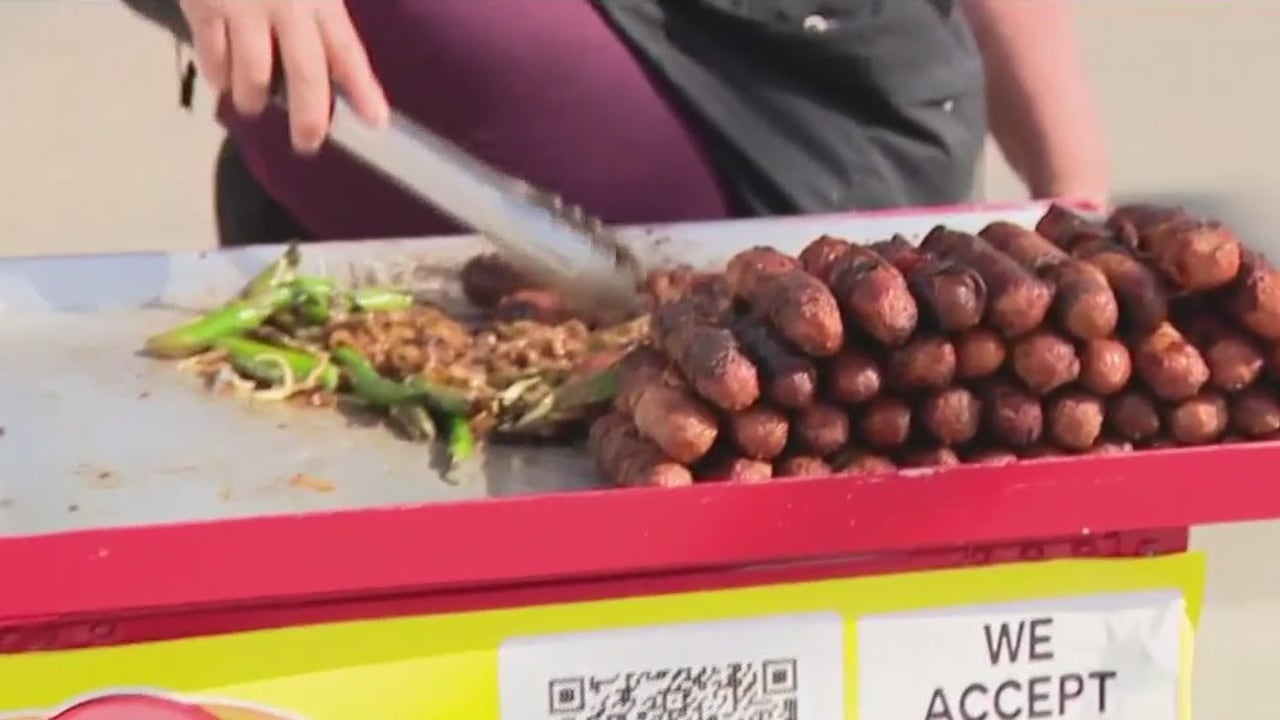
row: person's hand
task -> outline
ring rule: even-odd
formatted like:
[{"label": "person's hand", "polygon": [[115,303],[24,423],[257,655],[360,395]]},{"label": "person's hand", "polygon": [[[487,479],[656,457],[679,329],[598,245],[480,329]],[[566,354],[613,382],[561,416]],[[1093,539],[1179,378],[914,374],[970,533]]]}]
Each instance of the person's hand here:
[{"label": "person's hand", "polygon": [[319,148],[329,128],[333,84],[343,90],[359,116],[374,125],[385,123],[390,108],[342,0],[180,0],[181,8],[193,32],[197,63],[206,79],[218,93],[229,91],[237,112],[252,116],[262,113],[268,102],[277,54],[285,80],[292,144],[299,152],[312,153]]}]

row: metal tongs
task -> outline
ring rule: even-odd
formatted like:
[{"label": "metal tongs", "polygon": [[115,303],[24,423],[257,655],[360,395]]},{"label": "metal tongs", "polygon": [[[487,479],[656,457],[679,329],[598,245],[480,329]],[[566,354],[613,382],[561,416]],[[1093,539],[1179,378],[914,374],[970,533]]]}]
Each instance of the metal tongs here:
[{"label": "metal tongs", "polygon": [[394,110],[386,128],[373,128],[360,119],[344,98],[337,96],[334,103],[329,140],[420,199],[490,239],[505,258],[522,271],[558,291],[571,305],[594,316],[633,313],[641,308],[640,286],[645,274],[636,257],[602,222],[576,207],[564,204],[559,198],[496,169]]}]

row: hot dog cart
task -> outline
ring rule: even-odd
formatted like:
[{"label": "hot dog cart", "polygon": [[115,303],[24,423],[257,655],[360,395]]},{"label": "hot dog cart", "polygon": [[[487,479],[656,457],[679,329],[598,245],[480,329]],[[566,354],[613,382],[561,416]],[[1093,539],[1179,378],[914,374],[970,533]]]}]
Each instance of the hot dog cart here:
[{"label": "hot dog cart", "polygon": [[[435,717],[574,720],[590,718],[802,718],[1187,717],[1190,661],[1204,581],[1204,559],[1187,548],[1189,526],[1280,516],[1280,489],[1256,469],[1280,462],[1280,444],[1257,443],[902,472],[892,477],[840,477],[756,485],[709,484],[677,489],[603,489],[579,449],[488,447],[478,470],[449,484],[430,468],[421,448],[329,413],[218,398],[179,371],[136,354],[141,339],[191,312],[219,303],[280,251],[266,246],[213,252],[18,259],[0,265],[0,718],[274,718]],[[1033,225],[1045,206],[1035,204],[710,223],[630,230],[629,242],[648,263],[716,264],[744,246],[767,244],[792,253],[824,232],[862,240],[923,233],[939,223],[972,232],[998,218]],[[304,261],[313,273],[435,285],[445,294],[458,265],[485,247],[480,239],[456,238],[309,246]]]}]

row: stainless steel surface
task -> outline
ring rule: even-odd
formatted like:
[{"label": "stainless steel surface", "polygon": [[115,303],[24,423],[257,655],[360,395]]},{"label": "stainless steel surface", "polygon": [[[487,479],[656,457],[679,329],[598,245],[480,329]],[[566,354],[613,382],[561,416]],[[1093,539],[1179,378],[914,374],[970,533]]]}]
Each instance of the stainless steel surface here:
[{"label": "stainless steel surface", "polygon": [[[222,507],[233,507],[235,515],[306,511],[513,495],[588,486],[594,481],[582,456],[571,449],[526,450],[489,447],[475,473],[462,473],[456,486],[443,483],[430,466],[432,448],[400,441],[384,429],[332,412],[301,411],[281,406],[210,395],[199,382],[168,365],[129,353],[127,343],[181,321],[184,314],[160,309],[95,315],[62,313],[16,317],[5,323],[4,344],[29,349],[5,360],[5,372],[24,380],[0,389],[5,431],[0,462],[0,534],[26,534],[60,525],[77,526],[79,517],[91,518],[94,526],[156,521],[155,513],[163,507],[167,519],[194,520],[220,516]],[[333,491],[316,491],[310,481],[291,482],[296,474],[333,484]]]},{"label": "stainless steel surface", "polygon": [[[458,486],[446,485],[430,468],[426,448],[400,441],[381,429],[355,426],[332,411],[295,409],[211,395],[175,366],[135,354],[145,336],[225,299],[281,250],[277,246],[218,252],[21,259],[0,262],[0,476],[0,535],[21,535],[87,528],[310,512],[583,489],[596,483],[587,462],[575,449],[488,448],[476,470]],[[678,260],[704,266],[716,266],[739,248],[766,243],[793,252],[822,232],[863,240],[924,232],[939,222],[974,231],[994,219],[1035,220],[1043,206],[1012,210],[925,215],[803,218],[701,224],[630,230],[623,235],[640,256],[656,264]],[[469,257],[490,247],[474,236],[430,240],[323,244],[304,248],[304,270],[345,279],[403,283],[434,291],[447,301],[457,293],[453,273]],[[298,473],[333,483],[327,493],[291,481]]]},{"label": "stainless steel surface", "polygon": [[456,145],[393,111],[388,127],[378,130],[361,121],[341,96],[336,101],[329,138],[357,158],[389,177],[415,196],[431,204],[490,239],[513,264],[561,291],[581,308],[595,310],[603,307],[627,312],[639,308],[638,286],[644,273],[629,254],[621,249],[613,232],[578,208],[561,203],[559,199],[476,159]]}]

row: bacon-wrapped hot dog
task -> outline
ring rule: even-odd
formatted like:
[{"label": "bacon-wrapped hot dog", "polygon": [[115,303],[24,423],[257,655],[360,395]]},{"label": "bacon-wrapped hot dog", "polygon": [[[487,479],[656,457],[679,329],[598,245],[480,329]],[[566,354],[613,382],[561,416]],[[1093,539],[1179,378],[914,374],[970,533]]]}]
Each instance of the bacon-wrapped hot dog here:
[{"label": "bacon-wrapped hot dog", "polygon": [[737,253],[727,263],[725,275],[729,287],[736,296],[749,301],[759,290],[761,283],[769,279],[801,268],[800,261],[771,247],[757,246]]},{"label": "bacon-wrapped hot dog", "polygon": [[944,336],[920,335],[904,345],[889,352],[886,369],[889,385],[896,390],[906,392],[940,389],[950,385],[955,376],[957,360],[954,346]]},{"label": "bacon-wrapped hot dog", "polygon": [[789,409],[801,409],[812,405],[818,388],[819,376],[817,369],[812,361],[794,351],[781,342],[766,325],[754,318],[744,316],[733,319],[731,326],[733,334],[745,354],[757,366],[764,397],[777,406]]},{"label": "bacon-wrapped hot dog", "polygon": [[716,416],[683,387],[657,384],[649,386],[641,394],[637,402],[634,415],[636,429],[661,449],[665,455],[682,464],[691,464],[708,453],[718,437],[718,422]]},{"label": "bacon-wrapped hot dog", "polygon": [[983,395],[984,421],[985,431],[1001,444],[1017,448],[1025,447],[1039,441],[1043,432],[1044,422],[1042,407],[1038,399],[1012,383],[996,382],[986,388]]},{"label": "bacon-wrapped hot dog", "polygon": [[1104,273],[1093,265],[1073,258],[1045,270],[1043,277],[1057,288],[1053,309],[1057,323],[1068,333],[1077,338],[1088,340],[1110,336],[1115,330],[1119,321],[1119,302]]},{"label": "bacon-wrapped hot dog", "polygon": [[870,247],[901,271],[922,312],[933,327],[942,332],[962,331],[976,326],[984,315],[987,291],[985,283],[976,271],[956,262],[941,260],[930,255],[900,236],[896,236],[891,240],[875,243]]},{"label": "bacon-wrapped hot dog", "polygon": [[966,443],[977,435],[982,419],[981,403],[977,397],[967,389],[959,387],[952,387],[931,394],[922,403],[917,413],[921,424],[926,433],[943,446],[950,447]]},{"label": "bacon-wrapped hot dog", "polygon": [[819,277],[831,290],[846,316],[861,329],[878,341],[889,346],[900,345],[910,337],[918,324],[918,308],[901,273],[874,251],[858,246],[849,246],[846,252],[835,258],[830,264],[825,275]]},{"label": "bacon-wrapped hot dog", "polygon": [[775,476],[781,478],[825,477],[833,474],[832,467],[821,458],[807,455],[799,455],[785,458],[778,463],[775,469]]},{"label": "bacon-wrapped hot dog", "polygon": [[791,424],[791,434],[796,447],[808,454],[824,457],[837,451],[848,443],[850,435],[850,423],[848,413],[839,407],[818,403],[796,414]]},{"label": "bacon-wrapped hot dog", "polygon": [[998,221],[988,225],[978,233],[978,237],[984,240],[997,250],[1007,255],[1024,268],[1033,273],[1039,274],[1048,268],[1066,261],[1070,257],[1065,252],[1039,233],[1010,222]]},{"label": "bacon-wrapped hot dog", "polygon": [[1055,289],[1052,311],[1060,326],[1070,335],[1083,339],[1106,337],[1116,329],[1119,311],[1116,298],[1102,272],[1091,265],[1072,258],[1046,238],[1035,232],[1007,222],[989,224],[979,235],[997,249],[1008,255],[1025,268],[1048,281]]},{"label": "bacon-wrapped hot dog", "polygon": [[464,264],[460,272],[460,278],[463,294],[470,303],[481,309],[492,309],[505,297],[520,290],[536,289],[539,285],[494,252],[475,256]]},{"label": "bacon-wrapped hot dog", "polygon": [[1017,340],[1012,347],[1011,364],[1013,371],[1033,393],[1044,395],[1079,378],[1081,367],[1080,360],[1073,345],[1063,338],[1047,330],[1040,330]]},{"label": "bacon-wrapped hot dog", "polygon": [[667,371],[667,361],[650,348],[640,348],[631,352],[618,363],[618,390],[614,398],[614,409],[631,419],[639,433],[654,443],[666,456],[679,463],[690,464],[705,456],[714,444],[719,434],[717,418],[700,400],[693,395],[678,376]]},{"label": "bacon-wrapped hot dog", "polygon": [[956,335],[952,340],[956,353],[956,377],[962,380],[972,380],[984,378],[994,374],[1003,366],[1007,355],[1006,341],[996,332],[984,327],[977,327]]},{"label": "bacon-wrapped hot dog", "polygon": [[1135,250],[1140,250],[1141,236],[1162,225],[1176,221],[1194,220],[1194,217],[1183,208],[1162,206],[1146,203],[1134,203],[1115,208],[1105,222],[1106,227],[1117,241]]},{"label": "bacon-wrapped hot dog", "polygon": [[743,457],[756,460],[771,460],[781,454],[786,447],[790,431],[790,423],[786,415],[768,406],[758,405],[741,412],[732,414],[728,422],[728,430],[737,449]]},{"label": "bacon-wrapped hot dog", "polygon": [[1081,452],[1091,449],[1101,436],[1105,417],[1105,408],[1102,400],[1096,396],[1077,392],[1066,392],[1049,400],[1045,412],[1045,437],[1057,446],[1075,452]]},{"label": "bacon-wrapped hot dog", "polygon": [[995,249],[982,238],[937,227],[924,238],[921,245],[923,249],[944,259],[960,263],[975,270],[984,280],[987,290],[986,317],[988,323],[1009,337],[1015,337],[1031,331],[1043,322],[1052,301],[1053,290],[1048,284],[1033,275],[1011,258]]},{"label": "bacon-wrapped hot dog", "polygon": [[773,330],[806,354],[815,357],[827,357],[836,353],[844,343],[844,326],[839,307],[830,290],[818,279],[802,270],[795,270],[766,278],[758,282],[753,293],[745,296],[757,314],[768,319]]},{"label": "bacon-wrapped hot dog", "polygon": [[672,364],[661,353],[650,347],[645,346],[634,349],[618,361],[615,369],[618,379],[618,384],[613,403],[615,410],[632,419],[641,396],[648,387],[666,382],[665,377]]},{"label": "bacon-wrapped hot dog", "polygon": [[760,382],[757,368],[744,354],[732,332],[723,328],[705,324],[707,319],[695,299],[686,299],[662,306],[653,313],[651,331],[656,342],[676,364],[697,393],[722,409],[730,411],[743,410],[755,403],[760,397]]},{"label": "bacon-wrapped hot dog", "polygon": [[1215,392],[1206,392],[1195,396],[1172,407],[1167,413],[1166,424],[1172,437],[1178,442],[1185,445],[1199,445],[1211,443],[1221,437],[1227,428],[1229,420],[1228,404],[1224,396]]},{"label": "bacon-wrapped hot dog", "polygon": [[823,235],[813,241],[803,249],[799,256],[799,262],[805,271],[826,282],[832,275],[834,269],[840,259],[851,251],[853,245],[847,241],[827,235]]},{"label": "bacon-wrapped hot dog", "polygon": [[739,253],[730,259],[726,273],[727,283],[733,294],[750,304],[757,315],[767,319],[773,330],[807,354],[817,357],[824,357],[835,353],[844,341],[844,330],[838,303],[824,283],[803,270],[799,260],[768,247],[757,247]]},{"label": "bacon-wrapped hot dog", "polygon": [[1131,356],[1127,348],[1117,340],[1108,338],[1091,340],[1082,344],[1079,352],[1081,369],[1079,379],[1081,385],[1092,392],[1104,396],[1111,395],[1123,389],[1129,382],[1132,372]]},{"label": "bacon-wrapped hot dog", "polygon": [[1135,443],[1144,443],[1156,437],[1160,432],[1162,425],[1159,410],[1152,399],[1139,391],[1127,391],[1111,398],[1108,403],[1105,425],[1110,434]]},{"label": "bacon-wrapped hot dog", "polygon": [[1267,340],[1280,340],[1280,272],[1261,254],[1251,251],[1244,251],[1239,277],[1225,290],[1225,301],[1232,317],[1251,332]]},{"label": "bacon-wrapped hot dog", "polygon": [[901,399],[887,396],[881,396],[862,407],[857,419],[858,437],[869,447],[876,450],[891,450],[901,447],[910,438],[912,415],[911,406]]},{"label": "bacon-wrapped hot dog", "polygon": [[1178,324],[1186,336],[1200,351],[1210,371],[1210,385],[1227,392],[1236,392],[1252,384],[1262,373],[1265,363],[1264,354],[1255,341],[1245,334],[1233,328],[1208,312],[1198,312],[1181,319]]},{"label": "bacon-wrapped hot dog", "polygon": [[686,467],[667,458],[655,444],[641,436],[629,419],[616,411],[599,419],[592,425],[588,439],[588,450],[595,459],[599,473],[609,481],[619,486],[654,486],[669,487],[690,485],[693,481],[692,473]]},{"label": "bacon-wrapped hot dog", "polygon": [[902,467],[913,468],[946,468],[960,466],[960,459],[952,449],[944,447],[914,449],[903,454],[900,461]]},{"label": "bacon-wrapped hot dog", "polygon": [[873,358],[862,352],[851,349],[845,349],[831,359],[827,364],[824,373],[827,382],[826,389],[831,399],[838,403],[853,405],[864,403],[877,395],[881,391],[882,379],[880,367]]},{"label": "bacon-wrapped hot dog", "polygon": [[746,484],[755,484],[769,482],[773,477],[775,468],[768,462],[729,454],[721,455],[717,454],[699,465],[697,479],[701,481],[725,481]]},{"label": "bacon-wrapped hot dog", "polygon": [[1188,399],[1197,394],[1210,379],[1210,371],[1202,355],[1171,323],[1162,323],[1154,332],[1140,338],[1133,348],[1133,362],[1136,373],[1159,399],[1178,402]]},{"label": "bacon-wrapped hot dog", "polygon": [[1109,240],[1111,234],[1103,225],[1084,217],[1075,211],[1054,202],[1035,226],[1035,231],[1053,242],[1059,247],[1069,252],[1073,251],[1074,247],[1080,244]]},{"label": "bacon-wrapped hot dog", "polygon": [[870,453],[863,449],[856,447],[848,447],[835,454],[831,459],[830,464],[833,469],[841,473],[876,473],[891,472],[897,468],[890,459],[883,456]]},{"label": "bacon-wrapped hot dog", "polygon": [[1132,205],[1115,209],[1108,223],[1116,232],[1136,238],[1137,248],[1154,263],[1176,288],[1187,291],[1200,291],[1218,288],[1232,281],[1240,271],[1242,251],[1241,242],[1230,230],[1215,222],[1202,221],[1177,208],[1160,208],[1144,205]]},{"label": "bacon-wrapped hot dog", "polygon": [[1117,245],[1105,243],[1086,243],[1076,246],[1075,255],[1097,269],[1104,275],[1118,302],[1120,318],[1130,332],[1148,332],[1169,318],[1167,290],[1156,274],[1127,250]]},{"label": "bacon-wrapped hot dog", "polygon": [[555,325],[569,321],[574,317],[572,310],[565,302],[562,296],[549,289],[528,288],[515,291],[501,298],[493,310],[493,318],[499,322],[513,322],[526,320],[548,325]]},{"label": "bacon-wrapped hot dog", "polygon": [[1273,389],[1264,387],[1254,387],[1231,396],[1229,400],[1230,426],[1233,431],[1250,438],[1266,437],[1280,430],[1280,400]]}]

